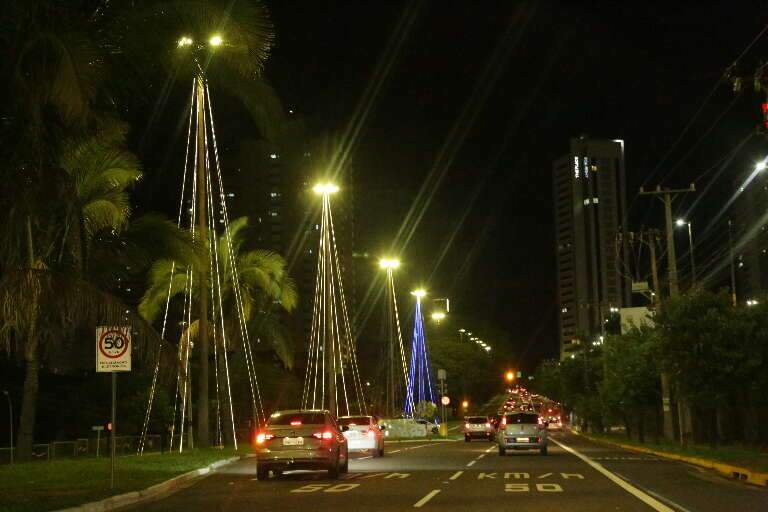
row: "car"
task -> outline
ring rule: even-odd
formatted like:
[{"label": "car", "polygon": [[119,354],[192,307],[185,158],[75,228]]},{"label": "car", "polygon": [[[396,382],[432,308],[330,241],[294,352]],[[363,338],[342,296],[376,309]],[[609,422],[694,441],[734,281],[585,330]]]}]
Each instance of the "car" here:
[{"label": "car", "polygon": [[464,428],[463,429],[465,440],[466,442],[470,442],[473,438],[486,439],[493,442],[494,434],[494,428],[489,417],[487,416],[470,416],[465,418]]},{"label": "car", "polygon": [[379,425],[377,419],[372,416],[343,416],[338,418],[338,423],[343,427],[348,427],[348,430],[343,432],[348,444],[348,450],[352,452],[359,451],[371,451],[374,457],[380,457],[384,455],[384,431],[386,427]]},{"label": "car", "polygon": [[510,449],[517,450],[539,450],[542,455],[547,455],[548,439],[546,422],[538,414],[526,412],[506,413],[502,418],[501,424],[497,434],[498,452],[500,456],[506,455],[506,451]]},{"label": "car", "polygon": [[562,420],[560,417],[552,416],[546,420],[548,430],[561,430],[563,426]]},{"label": "car", "polygon": [[254,437],[257,470],[256,475],[258,480],[266,480],[269,476],[270,471],[276,476],[281,476],[284,471],[301,469],[314,470],[325,470],[330,478],[336,479],[340,473],[346,473],[348,469],[348,443],[343,431],[349,427],[340,427],[332,414],[327,410],[285,410],[273,413],[264,428],[259,430]]},{"label": "car", "polygon": [[439,434],[439,429],[438,425],[426,419],[415,419],[416,423],[424,425],[425,429],[426,435],[435,434]]}]

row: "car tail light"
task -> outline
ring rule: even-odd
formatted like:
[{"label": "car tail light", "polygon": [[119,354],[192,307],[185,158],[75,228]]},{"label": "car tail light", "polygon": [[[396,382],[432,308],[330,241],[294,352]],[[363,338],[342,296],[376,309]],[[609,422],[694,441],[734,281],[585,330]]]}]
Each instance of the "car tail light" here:
[{"label": "car tail light", "polygon": [[372,438],[375,437],[375,432],[372,430],[368,430],[367,432],[367,436]]},{"label": "car tail light", "polygon": [[323,432],[317,432],[312,435],[318,439],[327,440],[331,440],[333,437],[333,433],[330,431],[327,431]]},{"label": "car tail light", "polygon": [[256,444],[264,444],[265,440],[270,440],[274,438],[274,434],[264,433],[263,432],[256,435]]},{"label": "car tail light", "polygon": [[470,427],[470,423],[468,422],[466,423],[465,424],[465,428],[469,428]]},{"label": "car tail light", "polygon": [[491,423],[488,422],[485,424],[486,428],[491,428]]},{"label": "car tail light", "polygon": [[302,424],[302,422],[300,421],[291,421],[290,424],[292,426],[301,426]]}]

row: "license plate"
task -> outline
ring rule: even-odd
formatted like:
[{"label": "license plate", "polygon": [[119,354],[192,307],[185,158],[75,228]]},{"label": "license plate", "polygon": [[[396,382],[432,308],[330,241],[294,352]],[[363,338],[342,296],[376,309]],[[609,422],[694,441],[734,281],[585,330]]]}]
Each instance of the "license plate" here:
[{"label": "license plate", "polygon": [[304,445],[304,438],[302,437],[290,438],[292,437],[286,437],[284,438],[283,439],[283,445],[290,446]]},{"label": "license plate", "polygon": [[519,437],[515,440],[518,442],[526,443],[529,442],[529,438],[525,437]]}]

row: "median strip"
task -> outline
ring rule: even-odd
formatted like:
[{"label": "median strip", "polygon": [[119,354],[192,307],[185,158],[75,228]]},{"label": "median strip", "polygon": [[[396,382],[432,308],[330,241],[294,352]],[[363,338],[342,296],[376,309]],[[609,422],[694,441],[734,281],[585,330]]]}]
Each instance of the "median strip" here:
[{"label": "median strip", "polygon": [[768,473],[763,473],[754,471],[744,468],[707,459],[676,454],[648,448],[631,445],[600,439],[581,433],[573,431],[574,434],[581,436],[594,442],[608,445],[635,452],[653,455],[661,458],[672,460],[710,469],[713,469],[725,476],[746,483],[764,487],[768,486]]}]

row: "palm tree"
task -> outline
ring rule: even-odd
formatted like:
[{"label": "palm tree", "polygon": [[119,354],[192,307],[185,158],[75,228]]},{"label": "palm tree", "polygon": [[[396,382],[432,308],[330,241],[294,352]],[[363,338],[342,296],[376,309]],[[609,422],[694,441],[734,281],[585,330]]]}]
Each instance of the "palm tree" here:
[{"label": "palm tree", "polygon": [[[293,347],[280,318],[280,312],[290,312],[295,309],[298,299],[295,283],[287,274],[285,261],[280,255],[269,251],[244,249],[248,221],[245,216],[231,222],[227,231],[223,232],[216,241],[215,248],[219,256],[219,275],[212,276],[221,286],[221,304],[215,304],[224,313],[224,333],[229,344],[229,350],[243,350],[246,342],[240,332],[240,313],[250,336],[258,340],[268,341],[283,364],[290,369],[293,364]],[[188,287],[187,270],[195,272],[193,268],[166,260],[157,262],[152,266],[148,287],[139,305],[139,311],[147,321],[154,322],[164,310],[168,295],[177,299],[184,294]],[[180,336],[180,340],[197,338],[199,329],[199,319],[194,321]],[[201,286],[193,281],[193,299],[204,290],[209,290],[208,286]],[[223,350],[223,337],[219,329],[215,342]],[[239,297],[242,309],[237,302]]]},{"label": "palm tree", "polygon": [[[48,343],[59,343],[80,326],[105,322],[126,323],[126,304],[105,289],[104,283],[87,272],[91,266],[102,271],[114,262],[103,242],[108,238],[119,239],[119,248],[115,252],[139,262],[160,254],[199,264],[202,259],[192,243],[188,233],[180,231],[171,223],[152,216],[140,219],[130,228],[129,188],[142,176],[137,159],[120,145],[122,129],[113,127],[87,139],[71,139],[64,143],[58,166],[45,172],[32,170],[23,174],[24,179],[2,185],[2,203],[9,205],[8,216],[0,220],[0,233],[13,249],[3,253],[4,273],[0,286],[0,347],[9,351],[14,344],[22,344],[26,370],[17,446],[20,459],[30,456],[35,422],[39,367],[43,350]],[[131,322],[147,341],[158,342],[158,337],[147,323],[137,316]],[[104,260],[95,259],[89,249],[95,245],[99,250],[95,253]],[[142,241],[142,235],[151,230],[154,238]],[[165,244],[156,242],[160,236],[164,237]]]}]

